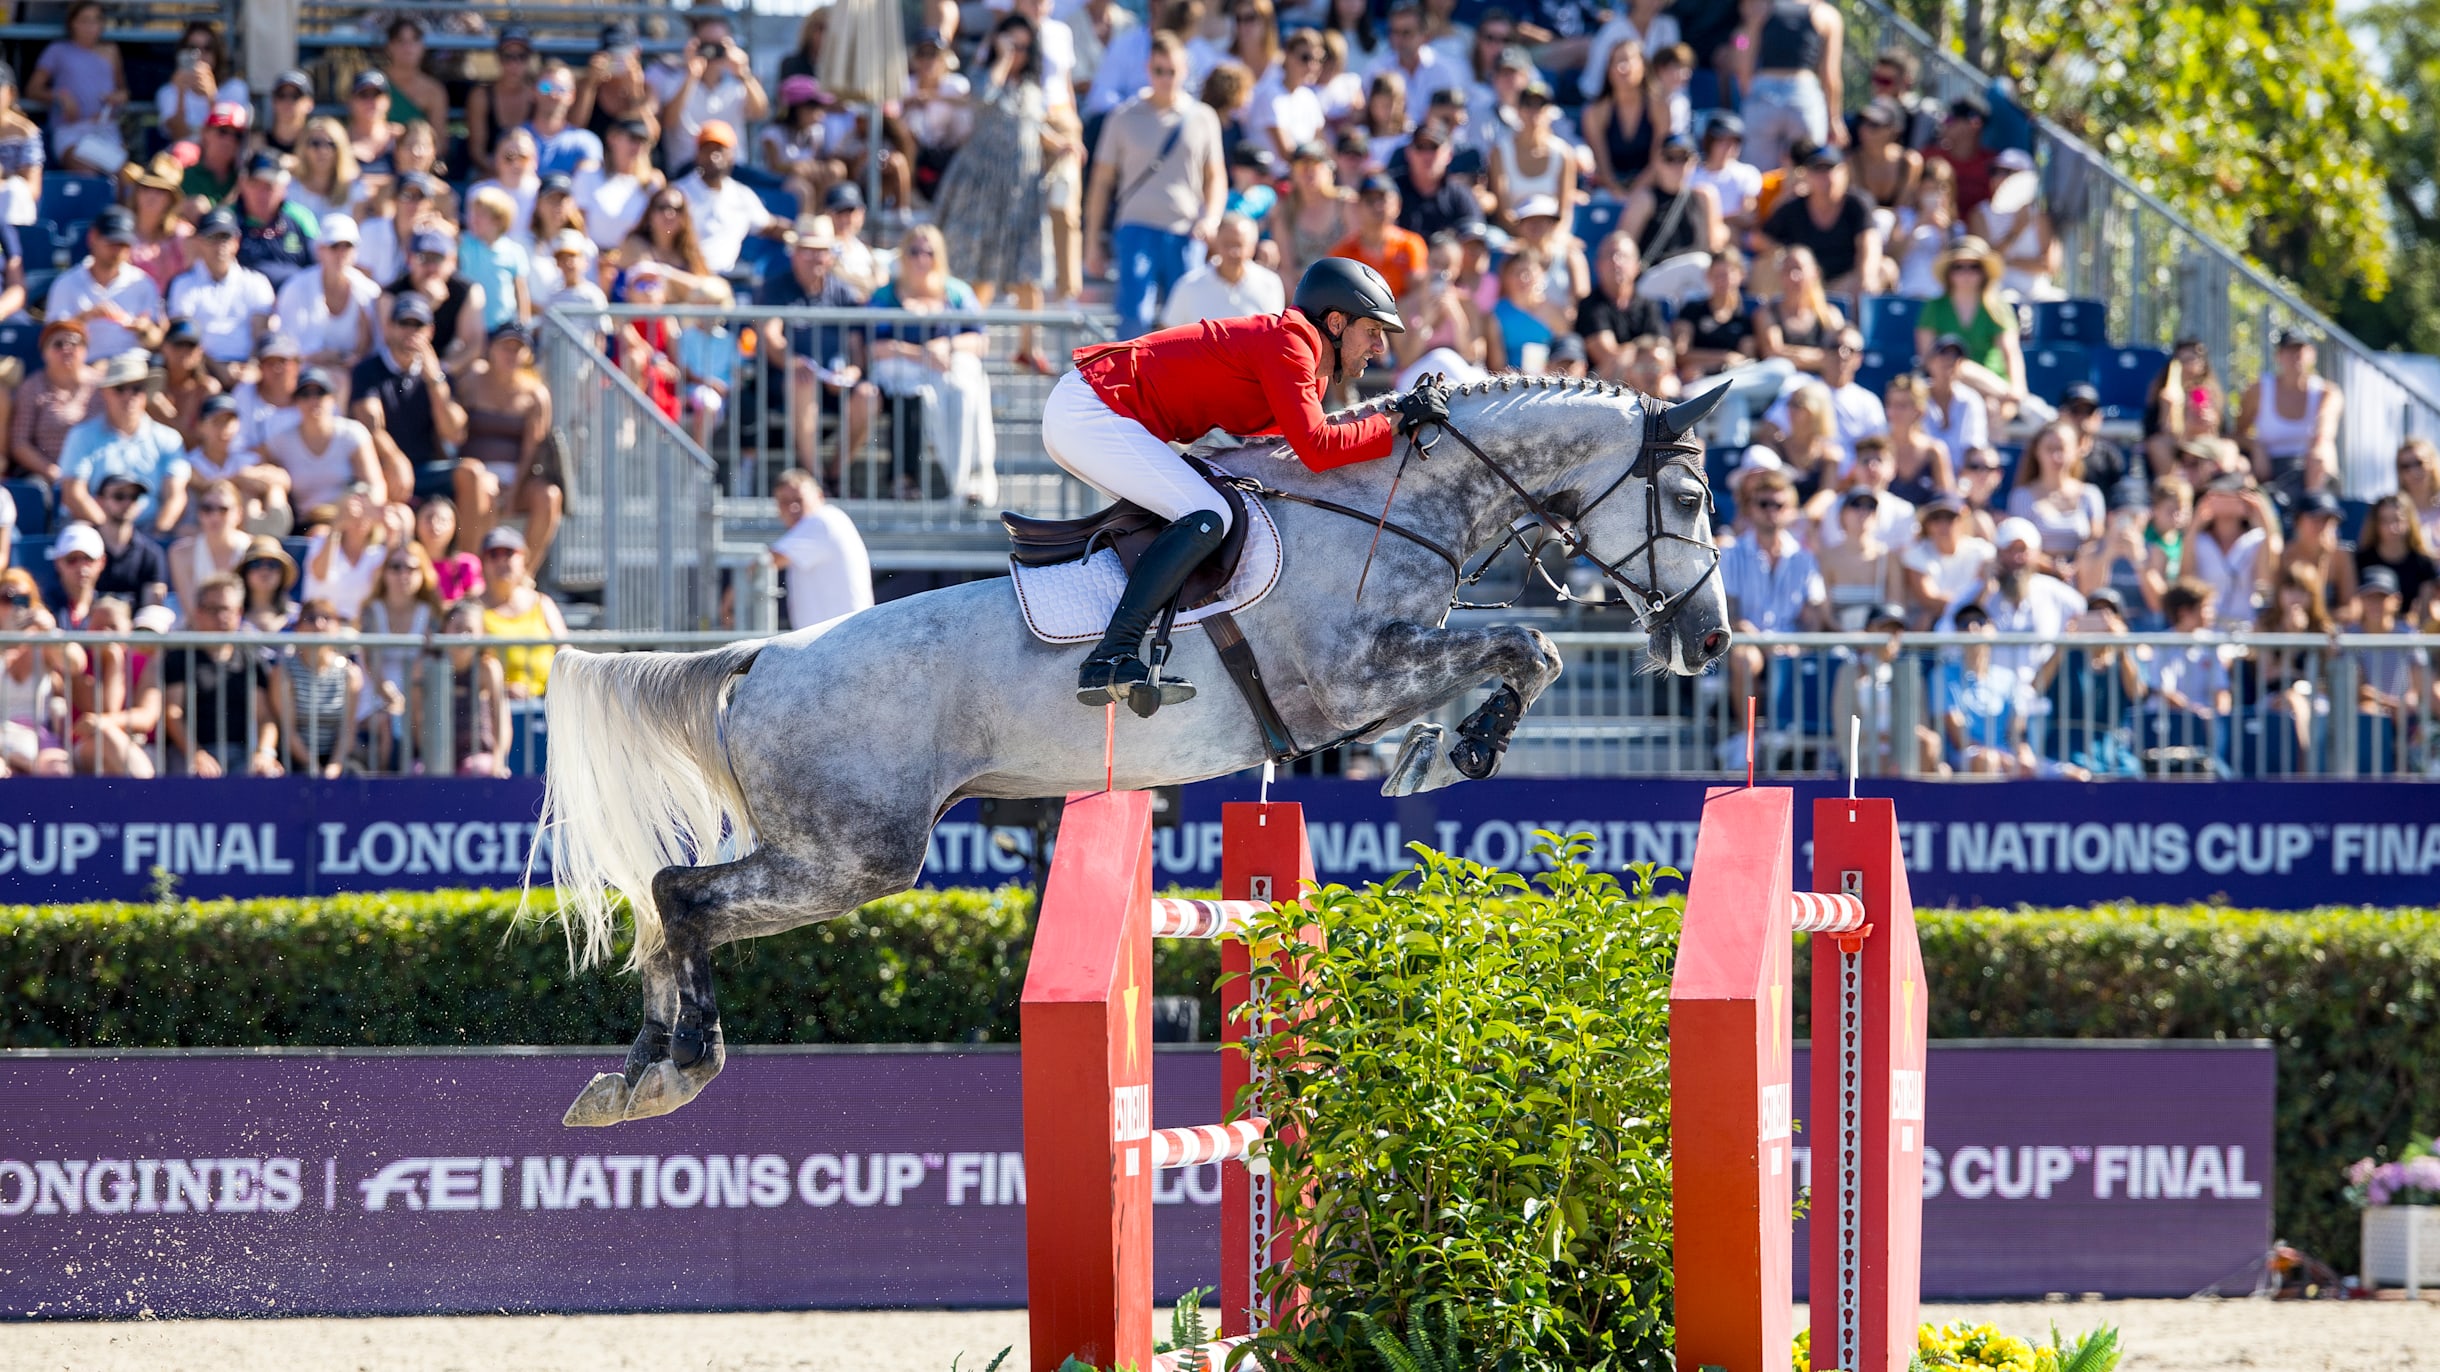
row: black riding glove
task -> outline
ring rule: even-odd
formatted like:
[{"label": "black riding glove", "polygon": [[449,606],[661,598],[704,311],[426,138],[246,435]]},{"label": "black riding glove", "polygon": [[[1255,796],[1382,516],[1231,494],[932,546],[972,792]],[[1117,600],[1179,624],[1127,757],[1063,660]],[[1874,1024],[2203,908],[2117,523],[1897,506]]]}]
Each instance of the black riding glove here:
[{"label": "black riding glove", "polygon": [[1450,419],[1449,394],[1446,385],[1436,373],[1420,379],[1413,388],[1398,397],[1392,404],[1397,417],[1396,428],[1401,435],[1411,438],[1428,425],[1448,423]]}]

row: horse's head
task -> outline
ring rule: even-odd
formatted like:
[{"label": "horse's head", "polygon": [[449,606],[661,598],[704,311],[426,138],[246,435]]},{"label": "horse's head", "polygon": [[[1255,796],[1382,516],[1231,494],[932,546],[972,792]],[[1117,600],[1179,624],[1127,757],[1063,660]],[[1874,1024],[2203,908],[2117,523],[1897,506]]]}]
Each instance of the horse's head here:
[{"label": "horse's head", "polygon": [[1550,502],[1570,551],[1596,567],[1637,612],[1649,636],[1652,661],[1682,675],[1696,675],[1725,653],[1730,643],[1727,604],[1718,574],[1719,551],[1711,533],[1712,504],[1700,445],[1691,432],[1720,402],[1724,387],[1673,405],[1646,397],[1635,401],[1640,422],[1617,433],[1604,433],[1588,458],[1579,458]]}]

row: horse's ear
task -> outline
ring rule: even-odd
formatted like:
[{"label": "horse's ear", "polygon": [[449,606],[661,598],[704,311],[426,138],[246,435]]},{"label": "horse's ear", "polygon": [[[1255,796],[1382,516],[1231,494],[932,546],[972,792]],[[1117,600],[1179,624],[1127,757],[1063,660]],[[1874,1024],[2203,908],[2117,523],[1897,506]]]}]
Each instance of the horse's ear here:
[{"label": "horse's ear", "polygon": [[1681,438],[1712,414],[1725,399],[1729,387],[1722,383],[1703,393],[1681,401],[1669,407],[1659,418],[1662,431],[1670,439]]}]

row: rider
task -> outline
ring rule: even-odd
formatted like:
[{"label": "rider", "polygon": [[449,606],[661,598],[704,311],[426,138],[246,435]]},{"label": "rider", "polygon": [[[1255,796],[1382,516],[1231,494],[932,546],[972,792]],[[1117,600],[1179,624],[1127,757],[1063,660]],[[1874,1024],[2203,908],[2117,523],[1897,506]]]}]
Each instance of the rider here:
[{"label": "rider", "polygon": [[1087,655],[1080,673],[1078,699],[1091,707],[1122,700],[1141,713],[1193,698],[1194,686],[1180,678],[1154,678],[1141,653],[1146,633],[1195,568],[1221,545],[1232,520],[1227,502],[1169,446],[1197,441],[1214,428],[1233,434],[1277,434],[1308,468],[1318,471],[1390,455],[1396,434],[1448,418],[1445,399],[1435,387],[1419,387],[1398,399],[1394,414],[1326,417],[1321,402],[1329,387],[1359,374],[1386,351],[1386,333],[1404,331],[1391,289],[1375,269],[1353,259],[1330,257],[1315,261],[1300,280],[1291,308],[1277,315],[1205,321],[1075,352],[1076,370],[1061,378],[1045,406],[1044,439],[1049,456],[1074,476],[1171,520],[1136,564],[1104,637]]}]

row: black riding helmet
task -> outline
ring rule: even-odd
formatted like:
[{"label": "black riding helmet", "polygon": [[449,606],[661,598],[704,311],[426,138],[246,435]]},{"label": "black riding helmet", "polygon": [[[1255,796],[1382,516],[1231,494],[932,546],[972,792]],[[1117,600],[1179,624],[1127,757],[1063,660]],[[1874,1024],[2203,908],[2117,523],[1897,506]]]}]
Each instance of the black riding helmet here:
[{"label": "black riding helmet", "polygon": [[[1350,320],[1368,318],[1378,321],[1392,334],[1406,331],[1393,294],[1386,280],[1372,267],[1348,257],[1326,257],[1315,261],[1301,276],[1292,305],[1336,344],[1339,336],[1328,329],[1324,322],[1327,312],[1335,310],[1347,315]],[[1337,366],[1335,348],[1332,363],[1334,374]]]}]

